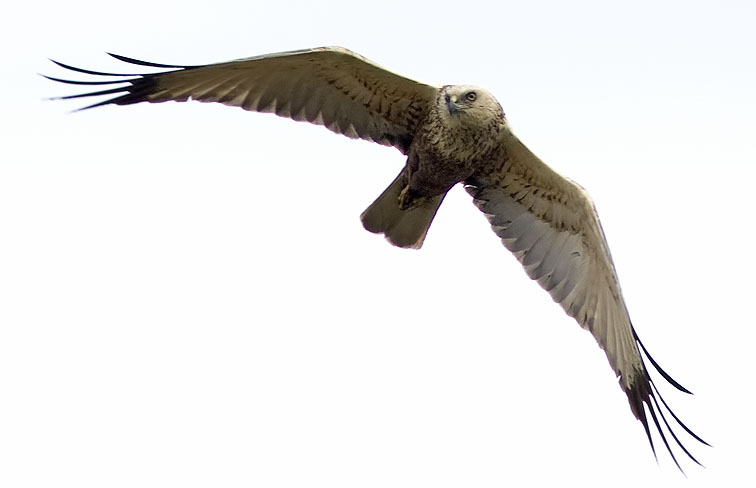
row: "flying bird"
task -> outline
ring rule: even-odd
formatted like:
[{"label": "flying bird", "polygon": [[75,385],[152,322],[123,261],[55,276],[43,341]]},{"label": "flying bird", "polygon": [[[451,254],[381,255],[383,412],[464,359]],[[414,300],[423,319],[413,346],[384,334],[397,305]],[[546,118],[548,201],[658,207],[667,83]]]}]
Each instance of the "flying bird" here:
[{"label": "flying bird", "polygon": [[644,362],[644,355],[665,380],[682,392],[691,393],[660,368],[641,343],[631,323],[614,266],[596,210],[586,190],[550,169],[513,134],[500,104],[487,90],[471,85],[431,86],[400,76],[344,48],[328,47],[264,55],[216,64],[190,66],[158,64],[112,54],[119,61],[162,70],[154,73],[107,73],[78,68],[53,60],[61,68],[107,79],[92,81],[79,81],[50,77],[54,81],[75,85],[104,86],[102,90],[60,97],[64,99],[110,95],[115,96],[82,108],[147,102],[186,101],[215,102],[320,125],[336,133],[394,147],[406,157],[406,164],[396,178],[360,216],[366,230],[383,235],[391,244],[405,248],[420,248],[445,194],[460,182],[489,221],[494,232],[521,263],[530,278],[537,281],[578,325],[589,331],[603,349],[636,418],[641,422],[655,456],[647,411],[675,464],[680,468],[662,425],[686,455],[698,463],[678,438],[665,415],[665,411],[695,440],[709,445],[681,422],[661,397]]}]

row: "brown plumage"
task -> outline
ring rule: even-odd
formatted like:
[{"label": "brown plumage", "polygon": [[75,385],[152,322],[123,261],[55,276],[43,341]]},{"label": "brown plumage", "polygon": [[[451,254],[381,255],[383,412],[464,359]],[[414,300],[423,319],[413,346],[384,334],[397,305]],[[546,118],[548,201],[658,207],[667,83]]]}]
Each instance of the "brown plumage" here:
[{"label": "brown plumage", "polygon": [[659,394],[644,363],[642,351],[658,372],[678,390],[689,393],[660,368],[641,344],[630,321],[611,257],[596,211],[586,191],[552,170],[523,145],[510,129],[500,105],[486,90],[468,85],[435,87],[399,76],[346,49],[333,47],[274,54],[203,66],[163,65],[112,55],[128,63],[168,70],[150,74],[113,74],[81,69],[55,62],[63,68],[85,74],[115,78],[104,81],[74,81],[48,77],[52,80],[70,84],[118,86],[99,91],[62,97],[66,99],[102,95],[117,95],[84,108],[113,104],[193,100],[221,103],[325,126],[333,132],[395,147],[408,158],[405,167],[387,189],[360,215],[366,230],[384,234],[393,245],[420,249],[443,198],[454,185],[462,182],[505,246],[516,256],[526,270],[580,326],[590,331],[607,356],[635,415],[642,423],[653,449],[647,411],[678,467],[663,427],[690,458],[697,462],[679,440],[664,416],[665,409],[689,435],[704,443],[671,412]]}]

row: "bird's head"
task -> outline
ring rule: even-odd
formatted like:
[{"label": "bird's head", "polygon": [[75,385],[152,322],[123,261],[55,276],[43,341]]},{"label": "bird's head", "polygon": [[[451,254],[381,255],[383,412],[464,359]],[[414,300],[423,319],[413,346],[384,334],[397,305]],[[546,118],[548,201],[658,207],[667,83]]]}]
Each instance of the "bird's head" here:
[{"label": "bird's head", "polygon": [[492,122],[505,120],[504,113],[498,101],[487,91],[481,88],[469,85],[447,85],[440,90],[438,99],[439,111],[447,115],[451,123],[458,123],[467,126],[487,126]]}]

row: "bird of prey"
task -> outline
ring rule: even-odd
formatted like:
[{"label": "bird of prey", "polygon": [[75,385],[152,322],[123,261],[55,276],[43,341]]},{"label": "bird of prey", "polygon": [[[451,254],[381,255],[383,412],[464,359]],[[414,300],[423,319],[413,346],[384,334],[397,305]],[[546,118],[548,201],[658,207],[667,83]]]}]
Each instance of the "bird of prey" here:
[{"label": "bird of prey", "polygon": [[538,282],[577,324],[589,331],[603,349],[636,418],[641,422],[655,455],[647,411],[676,465],[680,467],[662,427],[694,462],[699,463],[682,444],[666,419],[665,410],[692,438],[707,444],[680,421],[661,397],[644,362],[644,355],[666,381],[682,392],[691,393],[662,370],[642,345],[631,323],[607,243],[591,199],[583,188],[552,170],[534,154],[513,134],[500,104],[486,89],[467,85],[431,86],[400,76],[344,48],[328,47],[271,54],[209,65],[185,66],[160,64],[114,55],[119,61],[162,70],[154,73],[113,74],[78,68],[55,61],[58,66],[82,74],[107,78],[95,81],[78,81],[49,77],[53,81],[78,85],[105,85],[105,89],[58,98],[65,99],[106,95],[115,96],[84,108],[145,102],[186,101],[215,102],[322,125],[336,133],[397,148],[408,159],[398,176],[360,216],[366,230],[384,235],[391,244],[406,248],[420,248],[445,194],[460,182],[489,221],[494,232],[521,263],[529,277]]}]

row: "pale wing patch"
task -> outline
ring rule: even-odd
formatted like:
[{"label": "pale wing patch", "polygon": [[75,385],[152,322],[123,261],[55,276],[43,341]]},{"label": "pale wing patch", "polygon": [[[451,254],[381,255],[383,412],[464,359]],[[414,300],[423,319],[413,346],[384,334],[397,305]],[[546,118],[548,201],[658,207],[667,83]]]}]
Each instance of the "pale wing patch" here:
[{"label": "pale wing patch", "polygon": [[623,386],[627,387],[634,376],[643,371],[639,352],[633,338],[631,325],[623,301],[613,293],[614,287],[609,283],[615,279],[601,260],[607,258],[600,255],[603,249],[595,243],[595,237],[587,233],[592,226],[588,226],[585,233],[575,233],[566,228],[558,229],[536,215],[509,193],[496,186],[487,185],[470,181],[466,188],[473,197],[476,205],[486,215],[494,231],[520,262],[531,279],[536,280],[569,315],[575,318],[580,325],[590,331],[605,352],[614,371],[622,377]]},{"label": "pale wing patch", "polygon": [[680,467],[666,437],[664,428],[688,457],[698,463],[678,438],[664,415],[664,408],[682,428],[699,442],[706,443],[679,420],[663,400],[650,377],[640,353],[639,346],[655,368],[669,383],[682,392],[690,393],[666,373],[647,352],[635,333],[626,308],[610,253],[597,214],[589,196],[580,186],[557,174],[534,155],[510,132],[503,135],[503,160],[494,161],[464,182],[467,190],[473,196],[475,204],[487,217],[494,231],[523,266],[529,277],[537,281],[566,312],[591,333],[606,354],[611,366],[620,379],[620,385],[627,396],[632,412],[642,424],[652,448],[655,452],[646,409],[674,462]]}]

